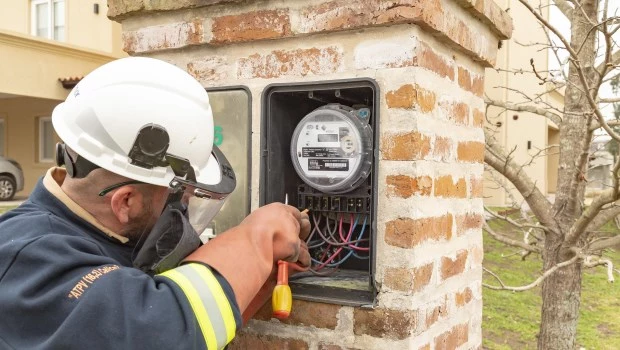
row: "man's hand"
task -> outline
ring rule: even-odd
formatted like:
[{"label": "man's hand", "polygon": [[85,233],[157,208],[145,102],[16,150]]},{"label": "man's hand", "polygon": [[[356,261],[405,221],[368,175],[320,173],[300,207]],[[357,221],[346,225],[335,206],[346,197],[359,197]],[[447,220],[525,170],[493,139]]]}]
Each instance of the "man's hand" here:
[{"label": "man's hand", "polygon": [[[239,225],[217,236],[188,256],[184,261],[195,261],[205,263],[219,272],[228,282],[234,291],[240,310],[248,316],[252,315],[271,293],[266,293],[274,279],[272,276],[278,260],[285,260],[291,262],[296,262],[300,265],[306,267],[310,265],[310,257],[307,246],[304,241],[310,233],[310,222],[307,214],[299,212],[296,208],[280,203],[274,203],[255,210]],[[255,299],[253,306],[249,304]]]},{"label": "man's hand", "polygon": [[291,262],[297,262],[303,266],[310,266],[310,257],[307,246],[304,241],[308,236],[310,232],[310,221],[307,213],[302,213],[294,207],[280,203],[272,203],[256,210],[243,220],[239,226],[247,228],[249,230],[260,239],[267,234],[272,236],[273,252],[273,261],[275,264],[279,260],[283,260]]}]

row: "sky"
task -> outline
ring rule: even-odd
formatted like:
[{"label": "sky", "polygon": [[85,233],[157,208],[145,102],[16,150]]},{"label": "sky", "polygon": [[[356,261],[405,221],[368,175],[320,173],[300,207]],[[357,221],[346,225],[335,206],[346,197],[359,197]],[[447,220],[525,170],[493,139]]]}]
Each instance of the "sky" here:
[{"label": "sky", "polygon": [[[555,27],[570,41],[570,24],[568,20],[556,6],[551,6],[550,11],[550,23]],[[620,16],[620,0],[609,0],[608,17],[615,16]],[[601,88],[600,94],[601,98],[608,98],[620,96],[620,94],[614,94],[609,84],[605,84]],[[554,54],[549,54],[549,70],[559,70],[560,65]],[[613,107],[610,103],[606,105],[603,105],[601,109],[606,118],[606,119],[613,118]],[[568,56],[568,52],[565,50],[560,50],[558,54],[562,60],[566,60]],[[604,54],[604,42],[600,39],[599,39],[600,45],[599,55]],[[616,42],[620,45],[620,29],[613,37]],[[620,73],[620,69],[616,69],[615,75],[616,74]],[[616,46],[614,50],[620,50],[620,46]],[[559,40],[556,37],[552,35],[555,39],[559,44]],[[603,62],[602,55],[598,61]],[[567,71],[567,66],[564,65],[565,71]],[[599,38],[604,37],[599,34]],[[602,8],[603,1],[601,1],[601,6]]]}]

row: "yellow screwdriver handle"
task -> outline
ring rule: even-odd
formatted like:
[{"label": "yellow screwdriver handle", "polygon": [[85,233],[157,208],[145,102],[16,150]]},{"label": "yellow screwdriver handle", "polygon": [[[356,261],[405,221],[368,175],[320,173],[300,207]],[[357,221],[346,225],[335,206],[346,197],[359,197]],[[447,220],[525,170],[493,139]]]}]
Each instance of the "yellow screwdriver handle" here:
[{"label": "yellow screwdriver handle", "polygon": [[292,306],[292,295],[291,290],[288,284],[288,263],[284,261],[278,261],[278,275],[277,284],[272,295],[272,304],[273,316],[279,319],[285,319],[289,317]]}]

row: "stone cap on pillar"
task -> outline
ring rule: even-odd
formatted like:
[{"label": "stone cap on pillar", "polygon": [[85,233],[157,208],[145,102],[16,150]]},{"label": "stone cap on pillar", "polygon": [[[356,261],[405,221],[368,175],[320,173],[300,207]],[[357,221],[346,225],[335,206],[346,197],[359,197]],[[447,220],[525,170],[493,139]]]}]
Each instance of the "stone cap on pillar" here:
[{"label": "stone cap on pillar", "polygon": [[[108,18],[121,22],[130,17],[152,14],[156,12],[176,11],[180,12],[212,7],[215,11],[204,12],[200,19],[188,20],[170,24],[177,27],[180,37],[166,42],[162,45],[151,46],[137,43],[142,36],[141,32],[144,28],[133,31],[124,29],[125,51],[131,54],[149,52],[198,45],[211,45],[218,46],[251,41],[275,39],[343,31],[359,30],[369,27],[414,24],[488,68],[495,65],[499,41],[509,39],[513,29],[511,17],[492,0],[400,0],[396,1],[366,0],[296,1],[277,8],[267,8],[249,13],[235,13],[244,7],[238,5],[249,1],[235,0],[108,0]],[[464,20],[459,7],[465,10],[478,21],[473,22]]]}]

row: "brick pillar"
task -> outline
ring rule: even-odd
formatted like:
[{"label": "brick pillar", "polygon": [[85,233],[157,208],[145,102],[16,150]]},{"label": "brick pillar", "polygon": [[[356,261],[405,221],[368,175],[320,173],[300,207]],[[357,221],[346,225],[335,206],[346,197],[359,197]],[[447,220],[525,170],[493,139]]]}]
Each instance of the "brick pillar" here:
[{"label": "brick pillar", "polygon": [[499,40],[509,38],[512,29],[511,20],[492,0],[339,0],[283,1],[190,0],[182,1],[108,0],[110,17],[122,23],[125,51],[163,59],[187,70],[206,87],[237,85],[248,85],[253,97],[252,201],[255,208],[258,204],[261,93],[268,84],[368,77],[375,79],[380,87],[381,132],[379,170],[379,205],[377,217],[377,284],[380,289],[377,305],[373,310],[294,300],[292,317],[285,321],[271,320],[269,308],[263,309],[237,337],[230,349],[468,349],[481,347],[482,203],[482,184],[484,141],[482,126],[484,68],[494,64]]}]

